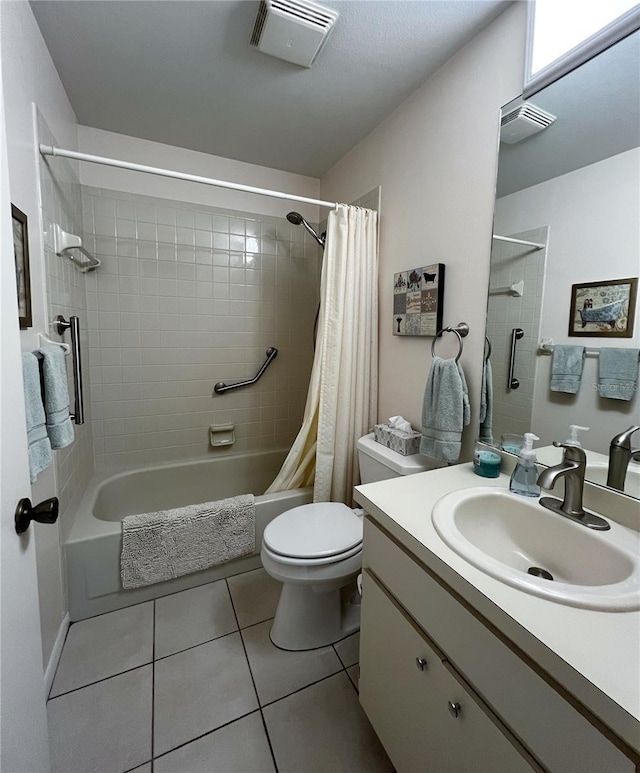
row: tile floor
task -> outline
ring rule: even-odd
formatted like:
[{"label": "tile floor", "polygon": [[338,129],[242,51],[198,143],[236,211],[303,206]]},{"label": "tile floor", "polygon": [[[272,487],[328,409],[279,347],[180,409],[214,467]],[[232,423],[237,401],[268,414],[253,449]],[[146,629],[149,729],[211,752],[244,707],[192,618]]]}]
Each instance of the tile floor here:
[{"label": "tile floor", "polygon": [[308,773],[390,773],[393,769],[359,705],[357,695],[358,634],[319,650],[292,653],[279,650],[269,640],[269,630],[281,587],[260,569],[73,624],[69,630],[48,702],[52,766],[54,773]]}]

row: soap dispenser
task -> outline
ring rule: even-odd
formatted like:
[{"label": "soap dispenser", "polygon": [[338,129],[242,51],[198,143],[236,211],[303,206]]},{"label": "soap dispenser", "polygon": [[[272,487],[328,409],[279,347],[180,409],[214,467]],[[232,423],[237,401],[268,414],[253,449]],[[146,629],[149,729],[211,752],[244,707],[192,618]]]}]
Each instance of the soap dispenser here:
[{"label": "soap dispenser", "polygon": [[565,441],[565,445],[569,445],[579,447],[583,447],[578,438],[578,431],[587,431],[591,428],[573,424],[569,426],[570,432],[569,438]]},{"label": "soap dispenser", "polygon": [[534,433],[525,433],[525,444],[519,454],[519,458],[511,476],[509,487],[510,491],[523,496],[536,497],[540,496],[540,488],[537,484],[538,473],[535,465],[536,461],[536,454],[533,448],[533,442],[539,439]]}]

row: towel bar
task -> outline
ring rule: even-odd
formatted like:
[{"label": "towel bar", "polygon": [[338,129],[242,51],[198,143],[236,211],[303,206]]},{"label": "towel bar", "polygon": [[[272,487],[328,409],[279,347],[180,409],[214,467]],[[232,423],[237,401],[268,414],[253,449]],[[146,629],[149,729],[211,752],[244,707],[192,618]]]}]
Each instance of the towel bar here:
[{"label": "towel bar", "polygon": [[69,321],[65,320],[62,315],[58,315],[53,325],[56,331],[59,335],[63,335],[66,330],[70,328],[73,371],[73,376],[75,399],[75,406],[74,411],[70,416],[73,421],[76,425],[84,424],[84,410],[80,340],[79,319],[77,316],[70,316]]}]

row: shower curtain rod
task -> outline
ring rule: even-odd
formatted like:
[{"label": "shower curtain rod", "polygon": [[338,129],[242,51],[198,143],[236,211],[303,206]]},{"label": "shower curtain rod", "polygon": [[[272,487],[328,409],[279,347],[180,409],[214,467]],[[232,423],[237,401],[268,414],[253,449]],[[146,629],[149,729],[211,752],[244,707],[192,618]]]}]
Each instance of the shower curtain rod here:
[{"label": "shower curtain rod", "polygon": [[41,155],[66,158],[157,175],[185,181],[200,183],[213,186],[305,203],[326,207],[337,208],[338,203],[320,200],[226,181],[134,163],[63,149],[41,143],[39,147]]}]

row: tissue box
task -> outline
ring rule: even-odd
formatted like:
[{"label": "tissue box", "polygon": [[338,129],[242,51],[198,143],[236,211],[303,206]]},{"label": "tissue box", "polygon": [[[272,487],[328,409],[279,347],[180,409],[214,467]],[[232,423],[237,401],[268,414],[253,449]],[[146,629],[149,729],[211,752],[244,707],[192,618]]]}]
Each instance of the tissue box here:
[{"label": "tissue box", "polygon": [[419,453],[421,434],[417,432],[406,432],[395,429],[386,424],[378,424],[374,426],[374,437],[377,442],[404,456],[411,455]]}]

